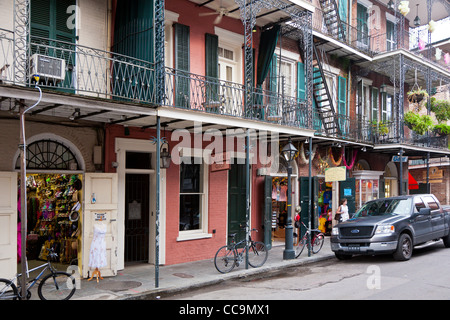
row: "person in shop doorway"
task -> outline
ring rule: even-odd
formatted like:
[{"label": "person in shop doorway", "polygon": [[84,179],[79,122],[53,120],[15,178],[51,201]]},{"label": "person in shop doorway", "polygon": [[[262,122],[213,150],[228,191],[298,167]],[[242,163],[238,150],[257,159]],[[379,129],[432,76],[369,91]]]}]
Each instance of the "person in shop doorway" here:
[{"label": "person in shop doorway", "polygon": [[349,219],[349,216],[347,203],[347,199],[343,198],[340,202],[340,206],[339,206],[337,211],[336,214],[340,214],[340,222],[343,222]]}]

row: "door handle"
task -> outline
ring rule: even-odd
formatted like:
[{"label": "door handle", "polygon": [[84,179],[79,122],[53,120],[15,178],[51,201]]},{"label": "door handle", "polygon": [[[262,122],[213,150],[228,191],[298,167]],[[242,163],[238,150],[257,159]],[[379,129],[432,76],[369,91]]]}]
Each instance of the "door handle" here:
[{"label": "door handle", "polygon": [[116,219],[110,219],[110,222],[116,222],[118,220]]}]

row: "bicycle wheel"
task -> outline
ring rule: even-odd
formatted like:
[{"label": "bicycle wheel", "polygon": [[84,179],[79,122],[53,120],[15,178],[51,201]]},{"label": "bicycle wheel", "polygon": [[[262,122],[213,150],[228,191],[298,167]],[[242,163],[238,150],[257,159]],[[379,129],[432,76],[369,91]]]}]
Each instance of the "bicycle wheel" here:
[{"label": "bicycle wheel", "polygon": [[249,265],[250,265],[255,268],[262,266],[266,261],[268,257],[268,252],[264,243],[260,242],[252,242],[250,246],[249,245],[248,260]]},{"label": "bicycle wheel", "polygon": [[9,280],[5,279],[0,279],[0,300],[15,300],[19,298],[18,291],[18,290],[14,283]]},{"label": "bicycle wheel", "polygon": [[298,258],[301,254],[306,246],[307,242],[307,238],[305,237],[303,237],[296,246],[295,249],[295,258]]},{"label": "bicycle wheel", "polygon": [[314,254],[318,253],[321,249],[324,243],[324,235],[321,233],[320,233],[316,235],[312,241],[312,251]]},{"label": "bicycle wheel", "polygon": [[226,246],[221,247],[217,252],[214,259],[214,264],[217,270],[221,273],[227,273],[229,272],[235,267],[236,255],[234,250],[229,248],[230,247],[226,245]]},{"label": "bicycle wheel", "polygon": [[38,294],[41,300],[68,300],[72,297],[75,292],[76,288],[75,283],[75,278],[71,275],[67,273],[58,271],[48,275],[44,277],[39,285],[38,290]]}]

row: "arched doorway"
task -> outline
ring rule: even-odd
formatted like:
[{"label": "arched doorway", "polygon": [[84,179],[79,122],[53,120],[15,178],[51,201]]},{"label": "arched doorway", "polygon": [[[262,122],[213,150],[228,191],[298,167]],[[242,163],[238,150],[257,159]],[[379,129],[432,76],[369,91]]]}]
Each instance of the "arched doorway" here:
[{"label": "arched doorway", "polygon": [[[30,269],[39,260],[47,260],[48,248],[53,248],[58,255],[56,263],[81,267],[81,245],[82,235],[81,231],[82,211],[84,179],[83,172],[85,164],[79,150],[72,143],[65,139],[52,134],[41,134],[28,139],[25,155],[26,159],[27,217],[27,258]],[[19,150],[14,158],[13,170],[19,171],[21,162]],[[21,205],[18,209],[18,223],[21,224]],[[18,235],[18,255],[20,249],[22,236]]]},{"label": "arched doorway", "polygon": [[387,197],[397,196],[398,194],[398,172],[397,167],[394,162],[390,162],[386,165],[384,175],[384,196]]}]

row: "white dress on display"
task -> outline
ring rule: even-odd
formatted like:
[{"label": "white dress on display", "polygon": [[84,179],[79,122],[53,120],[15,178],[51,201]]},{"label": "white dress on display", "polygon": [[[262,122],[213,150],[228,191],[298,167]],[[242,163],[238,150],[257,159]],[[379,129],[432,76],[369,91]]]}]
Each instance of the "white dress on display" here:
[{"label": "white dress on display", "polygon": [[107,266],[106,251],[106,246],[105,235],[108,227],[104,224],[96,224],[94,227],[94,231],[93,238],[90,249],[89,262],[89,268],[101,268]]}]

